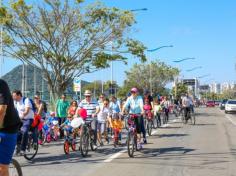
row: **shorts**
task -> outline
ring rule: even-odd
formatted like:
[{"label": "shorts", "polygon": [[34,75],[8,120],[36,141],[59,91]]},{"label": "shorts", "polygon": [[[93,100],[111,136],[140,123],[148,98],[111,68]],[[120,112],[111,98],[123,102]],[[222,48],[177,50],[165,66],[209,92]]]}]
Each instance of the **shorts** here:
[{"label": "shorts", "polygon": [[139,117],[134,118],[134,121],[136,126],[136,130],[139,135],[142,131],[142,116],[137,116]]},{"label": "shorts", "polygon": [[0,153],[1,155],[0,160],[0,164],[7,165],[9,165],[12,159],[12,158],[15,148],[17,140],[17,133],[13,134],[5,133],[1,133],[0,131]]},{"label": "shorts", "polygon": [[105,132],[106,126],[106,122],[99,122],[98,120],[97,125],[97,132],[100,132],[101,134]]}]

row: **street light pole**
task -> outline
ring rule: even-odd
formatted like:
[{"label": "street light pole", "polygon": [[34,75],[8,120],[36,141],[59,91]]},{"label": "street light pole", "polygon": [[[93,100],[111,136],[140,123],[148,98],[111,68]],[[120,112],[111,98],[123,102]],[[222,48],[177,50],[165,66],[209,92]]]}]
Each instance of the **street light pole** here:
[{"label": "street light pole", "polygon": [[[152,89],[152,69],[151,58],[150,55],[148,59],[150,63],[149,68],[149,78],[150,76],[149,81],[150,92],[151,96],[153,92]],[[151,53],[156,51],[162,49],[162,48],[173,47],[173,45],[164,45],[166,46],[162,46],[152,49],[148,49],[147,52]]]}]

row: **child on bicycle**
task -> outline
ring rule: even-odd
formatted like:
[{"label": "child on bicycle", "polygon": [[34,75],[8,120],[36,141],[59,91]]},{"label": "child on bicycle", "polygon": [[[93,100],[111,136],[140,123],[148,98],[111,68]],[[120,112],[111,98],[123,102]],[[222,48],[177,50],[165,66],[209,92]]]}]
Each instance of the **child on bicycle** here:
[{"label": "child on bicycle", "polygon": [[65,139],[66,139],[72,134],[73,130],[72,126],[71,125],[71,121],[73,120],[73,116],[69,114],[67,118],[64,123],[60,125],[60,128],[63,128],[64,132]]},{"label": "child on bicycle", "polygon": [[117,144],[121,144],[121,132],[123,127],[123,123],[118,113],[114,113],[116,114],[113,114],[112,119],[108,119],[110,120],[110,125],[114,133],[114,139],[115,145]]}]

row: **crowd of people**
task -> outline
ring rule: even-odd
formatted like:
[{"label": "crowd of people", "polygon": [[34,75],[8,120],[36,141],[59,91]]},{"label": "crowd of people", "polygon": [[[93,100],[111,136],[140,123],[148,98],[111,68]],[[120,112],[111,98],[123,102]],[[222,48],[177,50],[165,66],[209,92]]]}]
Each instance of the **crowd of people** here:
[{"label": "crowd of people", "polygon": [[[159,123],[161,123],[160,113],[164,112],[168,120],[169,116],[170,108],[172,105],[171,101],[166,97],[152,97],[149,91],[145,90],[142,97],[139,93],[139,90],[135,87],[131,89],[125,100],[121,101],[114,96],[108,98],[105,94],[101,94],[97,100],[92,99],[91,92],[89,89],[84,92],[84,99],[78,102],[77,100],[68,101],[64,93],[56,103],[55,107],[56,108],[49,113],[45,102],[41,100],[38,94],[34,96],[33,100],[22,95],[21,91],[15,90],[11,93],[5,81],[0,80],[0,151],[1,155],[0,160],[0,175],[8,175],[8,166],[11,160],[16,145],[17,145],[16,154],[23,155],[24,156],[28,140],[28,133],[31,129],[33,133],[33,140],[35,144],[42,142],[42,131],[39,127],[42,122],[50,121],[48,118],[57,119],[60,132],[59,137],[62,138],[72,133],[73,129],[71,125],[72,120],[79,117],[86,121],[91,121],[91,126],[94,132],[94,147],[97,148],[97,145],[103,146],[106,141],[108,144],[110,139],[108,133],[113,129],[121,131],[124,125],[122,116],[127,113],[137,115],[134,120],[137,132],[137,136],[138,148],[141,149],[146,142],[147,144],[146,132],[144,124],[144,114],[148,112],[158,118]],[[193,105],[192,99],[187,95],[178,100],[174,101],[176,106],[182,106],[186,115]],[[121,143],[121,133],[119,133],[119,143]]]}]

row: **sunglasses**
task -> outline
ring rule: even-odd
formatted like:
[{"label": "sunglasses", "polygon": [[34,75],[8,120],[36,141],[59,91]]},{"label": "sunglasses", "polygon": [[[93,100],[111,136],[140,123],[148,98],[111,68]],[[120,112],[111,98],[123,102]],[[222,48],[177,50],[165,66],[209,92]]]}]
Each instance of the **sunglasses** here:
[{"label": "sunglasses", "polygon": [[88,97],[92,97],[90,96],[84,96],[87,98]]},{"label": "sunglasses", "polygon": [[105,97],[101,97],[99,98],[103,98]]},{"label": "sunglasses", "polygon": [[135,94],[137,92],[131,91],[132,94]]}]

